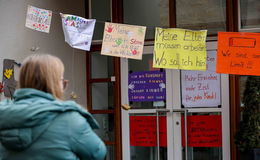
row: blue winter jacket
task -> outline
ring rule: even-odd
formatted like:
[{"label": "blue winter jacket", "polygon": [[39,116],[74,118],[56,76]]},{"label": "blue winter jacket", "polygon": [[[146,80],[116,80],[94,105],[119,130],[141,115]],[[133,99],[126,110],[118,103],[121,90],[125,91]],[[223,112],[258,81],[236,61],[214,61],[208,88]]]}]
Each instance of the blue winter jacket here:
[{"label": "blue winter jacket", "polygon": [[92,129],[98,128],[98,124],[88,112],[72,101],[61,101],[57,100],[50,94],[34,89],[18,89],[14,95],[14,101],[7,100],[0,102],[0,160],[103,160],[106,153],[106,147],[100,138],[96,135]]}]

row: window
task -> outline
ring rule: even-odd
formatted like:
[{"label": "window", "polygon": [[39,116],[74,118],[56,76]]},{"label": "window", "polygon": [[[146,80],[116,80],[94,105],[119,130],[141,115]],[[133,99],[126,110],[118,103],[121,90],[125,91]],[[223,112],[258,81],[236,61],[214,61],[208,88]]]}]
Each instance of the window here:
[{"label": "window", "polygon": [[176,0],[176,10],[177,26],[178,28],[193,29],[199,30],[203,29],[207,29],[208,31],[208,35],[216,34],[219,31],[225,31],[226,29],[226,0]]},{"label": "window", "polygon": [[101,56],[100,53],[101,45],[97,45],[93,47],[91,53],[87,53],[87,98],[87,107],[89,111],[95,118],[98,122],[100,126],[100,130],[94,130],[105,143],[107,145],[108,151],[106,158],[106,160],[112,160],[117,159],[114,157],[121,154],[117,150],[120,146],[120,127],[121,123],[118,123],[118,117],[120,117],[118,110],[120,110],[120,107],[115,107],[118,106],[118,102],[116,101],[116,97],[118,97],[118,89],[116,83],[119,83],[115,79],[115,63],[115,58],[107,56]]},{"label": "window", "polygon": [[137,25],[147,26],[146,35],[145,39],[154,39],[155,29],[155,27],[169,27],[169,4],[168,0],[123,0],[124,16],[124,23],[128,24]]},{"label": "window", "polygon": [[110,0],[90,0],[91,2],[91,18],[96,19],[97,21],[95,27],[93,38],[93,40],[101,40],[103,39],[104,23],[104,22],[108,21],[107,22],[111,21],[111,9]]},{"label": "window", "polygon": [[260,28],[260,1],[258,0],[240,0],[240,30],[246,30],[250,29],[250,30],[258,28],[259,30]]}]

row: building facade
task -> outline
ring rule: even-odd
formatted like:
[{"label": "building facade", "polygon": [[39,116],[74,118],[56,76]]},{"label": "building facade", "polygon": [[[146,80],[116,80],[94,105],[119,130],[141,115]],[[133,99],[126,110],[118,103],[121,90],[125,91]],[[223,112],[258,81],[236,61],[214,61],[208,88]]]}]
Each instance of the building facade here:
[{"label": "building facade", "polygon": [[[87,106],[91,113],[95,115],[104,128],[99,133],[103,138],[108,146],[109,152],[107,159],[117,159],[132,160],[147,159],[151,160],[160,159],[197,159],[201,160],[212,159],[234,160],[239,159],[240,153],[237,149],[234,141],[234,137],[239,125],[240,118],[243,108],[242,98],[245,87],[245,82],[248,76],[221,74],[218,80],[220,88],[220,104],[215,106],[193,107],[185,107],[183,101],[187,88],[183,87],[185,79],[185,71],[165,69],[160,71],[165,73],[166,79],[166,97],[164,101],[158,102],[145,100],[141,102],[132,101],[129,95],[129,86],[130,80],[129,75],[136,74],[143,74],[155,70],[152,66],[154,42],[155,27],[170,28],[181,28],[197,30],[208,29],[207,40],[207,53],[216,55],[217,46],[218,40],[217,36],[218,32],[259,32],[260,13],[260,3],[256,0],[214,0],[208,1],[200,0],[198,1],[186,0],[110,0],[105,1],[99,0],[87,1],[87,11],[86,16],[90,18],[94,18],[98,20],[96,27],[92,49],[87,56]],[[110,22],[145,26],[147,27],[143,59],[141,61],[122,58],[106,57],[100,55],[105,21]],[[221,131],[220,137],[221,143],[210,143],[218,139],[204,140],[202,135],[215,136],[218,134],[206,132],[210,130],[220,131]],[[200,128],[192,128],[191,123],[195,124],[196,119],[199,124],[205,123]],[[188,139],[192,137],[199,138],[193,141]],[[187,138],[187,144],[182,140]],[[196,129],[202,131],[196,133]],[[206,128],[213,125],[213,128]],[[187,120],[185,124],[185,116]],[[205,122],[209,122],[207,126]]]},{"label": "building facade", "polygon": [[[101,127],[96,132],[104,141],[108,149],[107,160],[213,160],[239,160],[240,154],[234,141],[234,137],[237,131],[243,110],[242,98],[248,76],[223,74],[215,75],[215,69],[209,77],[193,71],[189,72],[173,69],[156,69],[152,67],[155,31],[155,27],[168,28],[181,28],[195,30],[208,30],[206,43],[209,62],[216,63],[218,32],[260,32],[260,0],[254,0],[127,0],[44,0],[0,0],[0,7],[0,32],[2,39],[0,37],[1,59],[13,59],[19,63],[28,55],[38,53],[49,53],[60,57],[65,65],[65,78],[71,82],[66,93],[68,99],[72,98],[84,106],[94,115]],[[137,60],[100,55],[105,22],[109,22],[143,26],[147,27],[145,39],[144,51],[142,60]],[[59,13],[67,13],[97,20],[91,50],[87,52],[73,49],[65,42]],[[134,101],[129,97],[132,84],[129,85],[131,75],[143,76],[147,75],[145,80],[158,82],[161,89],[165,91],[161,100],[152,100]],[[27,5],[52,10],[53,16],[51,29],[49,34],[42,33],[25,28],[25,22]],[[193,94],[195,89],[206,90],[214,85],[218,94],[204,93],[203,97],[216,99],[217,103],[213,105],[189,103],[184,103],[184,99],[196,101],[202,97]],[[215,83],[203,83],[196,81],[193,87],[185,86],[185,82],[195,78],[200,80],[213,78]],[[153,80],[151,72],[162,77]],[[153,88],[149,88],[153,93],[158,91]],[[189,97],[188,90],[193,96]],[[17,67],[14,74],[18,73]]]}]

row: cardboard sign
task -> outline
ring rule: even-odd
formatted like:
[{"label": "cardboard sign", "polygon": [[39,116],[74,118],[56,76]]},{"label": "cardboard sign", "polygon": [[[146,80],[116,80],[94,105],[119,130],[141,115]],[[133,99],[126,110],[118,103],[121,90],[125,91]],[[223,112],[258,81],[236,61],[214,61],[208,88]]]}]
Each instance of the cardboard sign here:
[{"label": "cardboard sign", "polygon": [[[221,115],[198,115],[194,116],[188,116],[187,119],[187,128],[188,146],[191,147],[222,147],[222,130],[221,119]],[[184,117],[182,117],[182,145],[185,146],[184,121]]]},{"label": "cardboard sign", "polygon": [[220,95],[220,75],[216,73],[215,74],[216,66],[216,51],[209,51],[207,55],[207,71],[183,71],[181,72],[182,98],[182,104],[186,107],[215,107],[221,104]]},{"label": "cardboard sign", "polygon": [[26,19],[26,23],[25,26],[31,29],[47,33],[49,33],[51,22],[52,15],[52,11],[47,10],[38,8],[33,6],[28,5],[27,15]]},{"label": "cardboard sign", "polygon": [[134,72],[129,74],[128,81],[128,91],[129,101],[140,101],[138,102],[145,101],[162,101],[166,99],[166,82],[165,71],[144,71],[142,72]]},{"label": "cardboard sign", "polygon": [[146,27],[140,26],[128,25],[122,24],[110,23],[106,22],[105,25],[103,40],[101,54],[104,55],[129,58],[134,59],[142,59],[144,40],[146,29]]},{"label": "cardboard sign", "polygon": [[260,33],[237,32],[219,32],[218,35],[218,43],[217,66],[217,72],[220,73],[232,74],[247,75],[260,75],[260,51],[259,53],[260,47]]},{"label": "cardboard sign", "polygon": [[65,39],[65,40],[71,47],[88,51],[90,50],[91,43],[93,35],[96,19],[87,19],[77,16],[65,14],[61,14],[62,20],[62,25],[64,33]]},{"label": "cardboard sign", "polygon": [[[136,146],[153,147],[158,146],[157,143],[157,129],[156,116],[130,116],[130,146]],[[160,146],[163,147],[167,147],[167,135],[166,120],[166,116],[160,116],[159,119],[159,136]]]},{"label": "cardboard sign", "polygon": [[4,94],[6,97],[10,97],[13,98],[14,93],[16,89],[17,83],[16,79],[15,81],[14,72],[14,65],[15,61],[10,59],[4,59],[3,64],[3,76],[2,76]]},{"label": "cardboard sign", "polygon": [[171,28],[167,29],[158,28],[157,26],[155,34],[154,54],[153,63],[153,67],[158,68],[180,69],[191,70],[206,70],[206,38],[207,32],[206,30],[200,31],[196,31],[181,29],[175,29]]}]

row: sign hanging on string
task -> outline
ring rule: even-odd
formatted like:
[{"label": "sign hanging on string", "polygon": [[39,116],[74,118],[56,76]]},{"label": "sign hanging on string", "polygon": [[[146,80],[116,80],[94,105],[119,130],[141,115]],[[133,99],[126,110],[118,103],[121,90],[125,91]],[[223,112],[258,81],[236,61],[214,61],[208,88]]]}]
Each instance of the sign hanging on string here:
[{"label": "sign hanging on string", "polygon": [[260,52],[259,54],[260,46],[260,33],[237,32],[219,32],[218,35],[218,43],[217,66],[217,72],[220,73],[232,74],[247,75],[260,75],[260,62],[259,64],[260,56]]},{"label": "sign hanging on string", "polygon": [[86,19],[78,16],[66,14],[60,14],[62,18],[62,25],[64,33],[65,40],[71,47],[83,50],[89,51],[90,49],[92,39],[95,25],[96,21],[95,19]]},{"label": "sign hanging on string", "polygon": [[52,15],[52,11],[38,8],[33,6],[28,5],[26,20],[26,22],[25,26],[31,29],[47,33],[49,33],[50,29]]},{"label": "sign hanging on string", "polygon": [[129,58],[134,59],[142,59],[142,57],[146,27],[142,26],[128,25],[123,24],[111,23],[106,22],[105,25],[103,39],[101,54],[104,55],[112,56]]},{"label": "sign hanging on string", "polygon": [[220,95],[220,75],[216,73],[216,51],[208,51],[207,58],[207,71],[182,71],[181,73],[182,99],[182,104],[186,107],[215,107],[221,104]]},{"label": "sign hanging on string", "polygon": [[206,70],[206,38],[207,32],[206,30],[196,31],[189,30],[183,29],[171,28],[165,29],[157,27],[155,33],[154,55],[153,62],[153,67],[158,68],[180,69],[191,70]]}]

